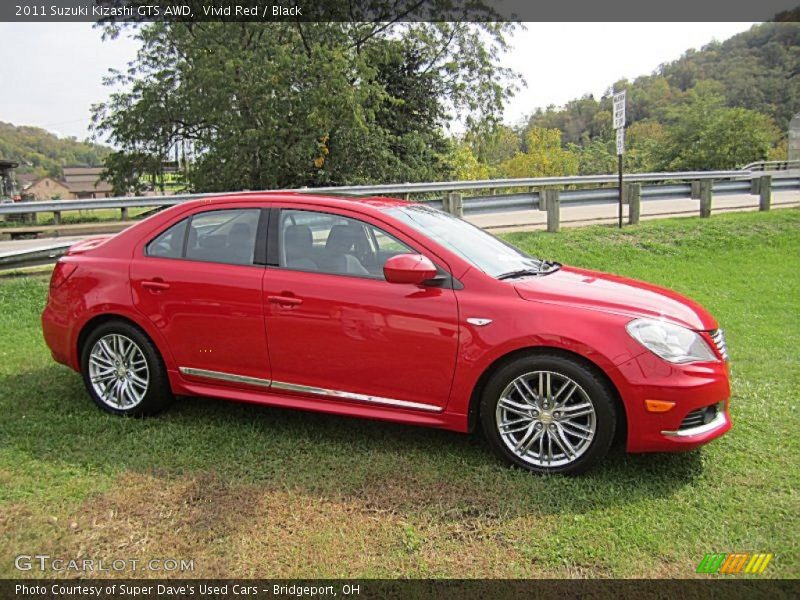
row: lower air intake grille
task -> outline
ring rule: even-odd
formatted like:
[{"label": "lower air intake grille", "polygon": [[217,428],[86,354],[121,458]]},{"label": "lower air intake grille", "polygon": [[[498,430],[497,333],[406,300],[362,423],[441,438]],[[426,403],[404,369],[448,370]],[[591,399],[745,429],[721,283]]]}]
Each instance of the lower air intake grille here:
[{"label": "lower air intake grille", "polygon": [[701,426],[710,422],[716,417],[719,409],[717,404],[691,411],[684,419],[680,425],[679,430],[692,429]]}]

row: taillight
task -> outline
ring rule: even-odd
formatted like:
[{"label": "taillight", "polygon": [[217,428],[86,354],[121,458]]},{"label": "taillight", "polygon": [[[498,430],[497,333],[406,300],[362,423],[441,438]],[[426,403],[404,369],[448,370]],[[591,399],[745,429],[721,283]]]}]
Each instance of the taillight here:
[{"label": "taillight", "polygon": [[70,262],[62,262],[60,259],[56,264],[51,277],[50,284],[50,289],[53,290],[59,287],[74,273],[77,268],[77,264]]}]

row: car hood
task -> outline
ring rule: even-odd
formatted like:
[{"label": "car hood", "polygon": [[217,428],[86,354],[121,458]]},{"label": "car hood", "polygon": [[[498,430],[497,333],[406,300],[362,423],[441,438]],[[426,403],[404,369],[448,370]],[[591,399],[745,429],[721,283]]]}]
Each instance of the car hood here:
[{"label": "car hood", "polygon": [[526,300],[562,304],[586,309],[610,312],[633,317],[665,318],[695,330],[711,330],[717,328],[717,323],[711,314],[695,301],[665,288],[620,276],[594,271],[569,267],[563,267],[557,271],[548,275],[515,280],[514,285],[520,296]]}]

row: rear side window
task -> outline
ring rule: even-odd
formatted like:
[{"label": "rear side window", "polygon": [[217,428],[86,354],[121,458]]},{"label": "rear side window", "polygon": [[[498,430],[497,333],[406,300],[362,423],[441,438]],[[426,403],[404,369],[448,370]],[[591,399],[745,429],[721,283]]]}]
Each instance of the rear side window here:
[{"label": "rear side window", "polygon": [[261,209],[236,209],[234,210],[222,210],[196,214],[190,220],[185,255],[187,259],[230,264],[253,264],[256,236]]},{"label": "rear side window", "polygon": [[178,223],[165,231],[153,240],[147,247],[147,255],[171,258],[184,258],[190,260],[228,264],[253,265],[261,209],[232,209],[210,211],[196,214]]},{"label": "rear side window", "polygon": [[147,247],[147,255],[168,258],[181,258],[183,254],[183,249],[186,229],[189,219],[185,219],[171,227],[154,239]]}]

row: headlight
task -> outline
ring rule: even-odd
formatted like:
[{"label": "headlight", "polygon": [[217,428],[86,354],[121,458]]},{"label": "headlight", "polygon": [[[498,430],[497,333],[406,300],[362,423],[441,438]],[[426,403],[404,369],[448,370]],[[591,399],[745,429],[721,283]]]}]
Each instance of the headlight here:
[{"label": "headlight", "polygon": [[717,357],[702,337],[690,329],[664,321],[649,319],[637,319],[627,324],[626,328],[629,334],[646,348],[664,360],[674,363],[686,363],[700,361],[717,361]]}]

